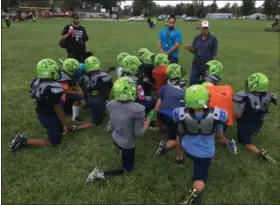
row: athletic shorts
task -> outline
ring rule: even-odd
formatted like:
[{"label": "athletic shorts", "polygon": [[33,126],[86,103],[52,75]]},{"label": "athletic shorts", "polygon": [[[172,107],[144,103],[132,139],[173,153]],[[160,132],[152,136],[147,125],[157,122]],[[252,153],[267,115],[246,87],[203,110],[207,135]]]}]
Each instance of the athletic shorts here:
[{"label": "athletic shorts", "polygon": [[101,99],[101,97],[98,97],[90,95],[88,97],[88,105],[91,110],[92,114],[92,123],[96,124],[94,125],[99,125],[103,123],[104,114],[105,110],[105,99]]},{"label": "athletic shorts", "polygon": [[186,154],[193,162],[193,181],[200,180],[205,182],[203,183],[207,183],[208,175],[208,171],[210,167],[212,158],[199,158],[189,154],[189,153],[186,152]]},{"label": "athletic shorts", "polygon": [[63,134],[63,128],[60,121],[57,116],[44,116],[40,115],[39,114],[38,119],[42,126],[46,128],[47,130],[48,139],[52,145],[57,145],[61,143]]},{"label": "athletic shorts", "polygon": [[173,119],[167,115],[162,113],[158,113],[158,118],[162,124],[163,123],[166,126],[167,130],[167,136],[168,140],[176,140],[178,134],[177,129],[177,123],[175,123]]},{"label": "athletic shorts", "polygon": [[237,123],[237,130],[238,140],[239,142],[244,144],[245,145],[249,144],[253,144],[252,142],[252,138],[253,134],[254,134],[260,130],[263,124],[263,122],[259,122],[261,123],[255,123],[243,125],[244,124]]}]

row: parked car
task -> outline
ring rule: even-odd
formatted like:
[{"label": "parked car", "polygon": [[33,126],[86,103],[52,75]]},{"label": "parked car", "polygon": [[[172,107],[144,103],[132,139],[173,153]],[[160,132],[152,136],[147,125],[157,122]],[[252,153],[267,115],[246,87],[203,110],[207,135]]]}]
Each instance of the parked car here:
[{"label": "parked car", "polygon": [[184,21],[198,21],[198,18],[196,17],[188,17],[184,18]]},{"label": "parked car", "polygon": [[159,15],[161,16],[158,16],[158,20],[164,20],[165,19],[163,15]]},{"label": "parked car", "polygon": [[140,16],[135,16],[137,17],[132,17],[127,20],[130,22],[143,22],[144,20],[144,18]]}]

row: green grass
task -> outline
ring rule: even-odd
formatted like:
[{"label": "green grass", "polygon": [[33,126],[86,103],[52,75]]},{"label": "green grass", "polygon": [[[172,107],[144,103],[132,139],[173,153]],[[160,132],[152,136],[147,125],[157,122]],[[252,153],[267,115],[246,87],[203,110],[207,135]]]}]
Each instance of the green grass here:
[{"label": "green grass", "polygon": [[[36,63],[43,58],[52,58],[56,60],[66,56],[64,52],[58,45],[61,31],[68,20],[39,20],[38,23],[29,23],[13,24],[12,29],[2,29],[2,163],[2,202],[6,204],[28,203],[55,203],[59,204],[70,203],[80,204],[85,203],[99,204],[104,203],[138,203],[175,204],[181,202],[192,185],[192,164],[190,160],[186,160],[186,164],[181,168],[174,165],[175,152],[171,152],[167,155],[160,158],[152,158],[161,137],[155,131],[148,131],[144,136],[137,139],[136,156],[136,163],[134,171],[129,175],[113,178],[106,182],[84,183],[94,164],[103,169],[119,166],[120,159],[109,135],[103,132],[104,126],[70,135],[64,138],[62,145],[56,148],[32,148],[20,150],[13,154],[8,152],[10,140],[19,132],[29,137],[36,138],[45,137],[45,131],[36,120],[35,106],[28,93],[31,80],[34,76]],[[244,81],[252,72],[263,72],[270,78],[270,90],[279,96],[279,33],[264,32],[264,28],[270,23],[265,21],[211,21],[211,29],[219,41],[219,49],[218,56],[224,65],[223,83],[233,85],[235,92],[243,89]],[[211,204],[236,204],[240,203],[253,204],[275,204],[280,202],[279,188],[280,184],[279,176],[280,170],[279,164],[270,164],[261,160],[256,156],[248,152],[240,144],[239,155],[232,156],[224,146],[217,145],[216,157],[211,166],[209,174],[209,179],[204,197],[204,203]],[[82,24],[86,27],[90,39],[89,47],[101,61],[104,67],[114,65],[117,54],[123,51],[135,54],[140,47],[146,47],[158,53],[156,43],[158,34],[163,25],[162,21],[155,29],[149,29],[147,24],[119,22],[83,21]],[[280,162],[279,119],[279,107],[271,106],[271,112],[266,118],[266,122],[259,137],[255,137],[254,142],[260,147],[268,149],[270,153],[276,160]],[[191,43],[193,37],[199,32],[195,29],[199,23],[190,23],[178,21],[177,27],[181,29],[185,43]],[[189,76],[192,57],[190,53],[181,49],[180,61]],[[83,110],[83,117],[90,119],[90,114]],[[230,129],[230,135],[235,137],[235,129]]]}]

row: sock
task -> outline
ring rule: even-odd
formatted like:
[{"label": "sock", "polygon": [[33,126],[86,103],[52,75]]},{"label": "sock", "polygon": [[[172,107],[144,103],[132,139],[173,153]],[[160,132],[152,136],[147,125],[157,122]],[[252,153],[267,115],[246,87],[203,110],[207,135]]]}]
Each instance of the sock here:
[{"label": "sock", "polygon": [[80,107],[81,106],[72,106],[73,115],[72,119],[74,120],[78,115],[79,117]]}]

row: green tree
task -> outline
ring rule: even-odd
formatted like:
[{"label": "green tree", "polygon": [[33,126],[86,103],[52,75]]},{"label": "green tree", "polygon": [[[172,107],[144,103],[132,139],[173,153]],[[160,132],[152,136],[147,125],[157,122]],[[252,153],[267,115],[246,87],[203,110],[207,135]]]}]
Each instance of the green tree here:
[{"label": "green tree", "polygon": [[254,13],[255,9],[255,0],[242,0],[242,11],[243,15],[244,15],[246,16],[251,14]]},{"label": "green tree", "polygon": [[216,13],[218,10],[219,9],[217,5],[216,0],[214,0],[210,7],[210,13]]}]

